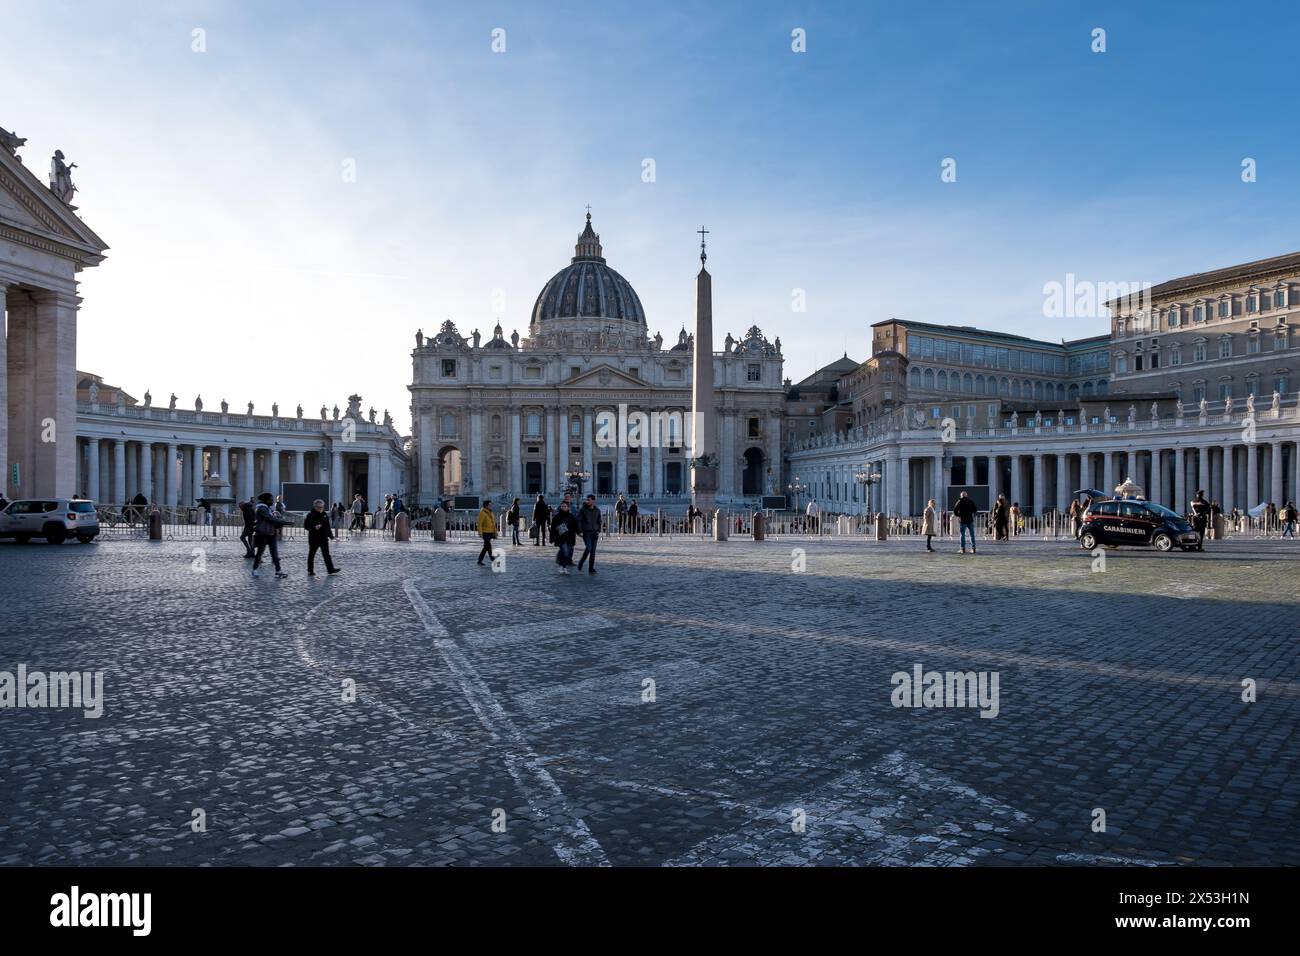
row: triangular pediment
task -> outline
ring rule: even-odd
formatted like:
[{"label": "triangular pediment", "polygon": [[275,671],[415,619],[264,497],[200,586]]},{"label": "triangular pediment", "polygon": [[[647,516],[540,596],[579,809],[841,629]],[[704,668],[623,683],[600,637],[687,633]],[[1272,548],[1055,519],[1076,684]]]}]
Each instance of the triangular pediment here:
[{"label": "triangular pediment", "polygon": [[77,260],[83,264],[92,265],[100,261],[107,246],[67,205],[56,198],[27,165],[0,146],[0,224],[9,239],[23,241]]},{"label": "triangular pediment", "polygon": [[559,383],[561,388],[631,388],[642,389],[653,386],[649,382],[608,365],[604,365]]}]

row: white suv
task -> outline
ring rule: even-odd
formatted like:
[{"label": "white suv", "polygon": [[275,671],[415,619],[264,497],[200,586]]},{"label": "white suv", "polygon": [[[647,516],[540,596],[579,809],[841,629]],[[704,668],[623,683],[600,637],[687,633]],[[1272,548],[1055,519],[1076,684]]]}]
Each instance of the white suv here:
[{"label": "white suv", "polygon": [[9,537],[22,544],[34,537],[44,537],[48,543],[59,544],[74,535],[83,545],[93,540],[99,532],[98,518],[94,503],[88,500],[59,498],[13,500],[0,514],[0,538]]}]

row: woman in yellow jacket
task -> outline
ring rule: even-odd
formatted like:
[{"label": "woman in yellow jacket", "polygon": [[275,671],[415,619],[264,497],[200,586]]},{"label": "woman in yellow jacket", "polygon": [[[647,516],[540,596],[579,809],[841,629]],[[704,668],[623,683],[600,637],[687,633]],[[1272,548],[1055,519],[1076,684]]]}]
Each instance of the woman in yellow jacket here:
[{"label": "woman in yellow jacket", "polygon": [[483,539],[483,547],[478,558],[478,565],[484,566],[484,556],[494,560],[490,544],[497,534],[497,524],[490,500],[485,500],[477,519],[477,528]]}]

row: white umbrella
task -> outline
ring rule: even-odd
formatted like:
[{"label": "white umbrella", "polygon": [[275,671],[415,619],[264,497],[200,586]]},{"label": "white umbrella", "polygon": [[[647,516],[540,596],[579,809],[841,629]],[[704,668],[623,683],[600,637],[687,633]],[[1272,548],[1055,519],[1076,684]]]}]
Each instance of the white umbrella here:
[{"label": "white umbrella", "polygon": [[1267,502],[1259,504],[1248,510],[1249,517],[1260,517],[1267,511]]}]

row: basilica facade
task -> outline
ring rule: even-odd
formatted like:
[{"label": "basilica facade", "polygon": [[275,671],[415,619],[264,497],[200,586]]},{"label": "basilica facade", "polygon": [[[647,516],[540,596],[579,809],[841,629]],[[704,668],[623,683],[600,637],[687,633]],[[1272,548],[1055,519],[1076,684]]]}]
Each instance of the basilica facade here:
[{"label": "basilica facade", "polygon": [[680,424],[691,416],[692,361],[696,344],[684,327],[673,344],[650,332],[643,306],[631,283],[607,264],[589,213],[571,262],[544,284],[533,306],[527,336],[505,336],[499,323],[486,342],[477,330],[466,336],[449,320],[431,337],[418,332],[413,352],[411,478],[413,500],[425,506],[455,493],[490,498],[558,492],[571,486],[603,496],[620,493],[648,500],[689,496],[691,455],[709,456],[718,463],[718,500],[750,499],[779,489],[784,405],[783,362],[779,338],[770,343],[756,325],[738,339],[728,333],[723,350],[714,352],[714,448],[686,450]]}]

